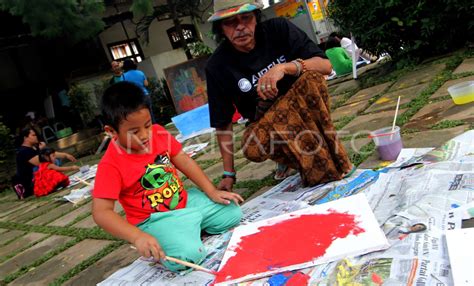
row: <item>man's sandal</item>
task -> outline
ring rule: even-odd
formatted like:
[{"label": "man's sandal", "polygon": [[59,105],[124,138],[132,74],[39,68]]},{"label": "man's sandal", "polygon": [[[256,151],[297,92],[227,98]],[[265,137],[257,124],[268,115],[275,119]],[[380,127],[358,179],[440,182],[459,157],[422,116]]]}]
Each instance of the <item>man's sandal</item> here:
[{"label": "man's sandal", "polygon": [[353,165],[351,170],[343,176],[343,180],[344,179],[351,177],[357,169],[356,166]]}]

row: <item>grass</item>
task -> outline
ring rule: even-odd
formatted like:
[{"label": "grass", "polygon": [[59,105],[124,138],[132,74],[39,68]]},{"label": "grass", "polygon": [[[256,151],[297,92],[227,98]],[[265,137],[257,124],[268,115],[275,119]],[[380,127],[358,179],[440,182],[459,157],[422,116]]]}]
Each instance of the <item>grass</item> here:
[{"label": "grass", "polygon": [[402,129],[401,130],[401,134],[410,134],[415,133],[421,131],[415,128],[404,128]]},{"label": "grass", "polygon": [[219,158],[208,160],[203,160],[198,162],[198,163],[203,171],[211,166],[216,164],[223,160],[219,156]]},{"label": "grass", "polygon": [[[330,106],[331,111],[332,111],[344,105],[345,102],[351,97],[357,93],[359,89],[356,89],[349,91],[338,96],[341,96],[341,98],[335,102]],[[332,101],[332,98],[331,99]]]},{"label": "grass", "polygon": [[465,124],[465,122],[461,120],[444,120],[440,122],[431,126],[430,128],[433,130],[438,130],[442,129],[451,128]]},{"label": "grass", "polygon": [[87,212],[83,214],[78,216],[72,221],[68,224],[67,223],[66,227],[70,227],[75,224],[81,221],[86,218],[92,214],[91,212]]},{"label": "grass", "polygon": [[368,158],[375,150],[375,146],[374,142],[370,142],[370,143],[362,147],[357,153],[351,152],[349,152],[350,161],[356,166],[358,166]]},{"label": "grass", "polygon": [[427,88],[421,92],[422,93],[407,104],[403,106],[407,108],[407,109],[403,114],[398,117],[396,122],[398,126],[402,126],[407,123],[410,119],[412,117],[422,108],[428,104],[430,100],[430,96],[440,88],[445,82],[451,78],[451,71],[447,70],[444,70],[437,76],[435,78]]},{"label": "grass", "polygon": [[29,225],[20,223],[12,222],[0,222],[0,228],[1,228],[31,232],[35,232],[49,234],[68,236],[72,236],[77,238],[86,239],[95,239],[118,240],[109,234],[98,228],[85,229],[70,227],[43,226],[37,225]]},{"label": "grass", "polygon": [[345,116],[341,117],[338,121],[334,123],[334,126],[336,130],[340,130],[341,129],[345,126],[351,121],[355,118],[356,118],[356,115],[353,115],[349,116]]},{"label": "grass", "polygon": [[413,67],[407,67],[399,68],[391,62],[386,62],[376,69],[368,71],[360,76],[359,79],[362,89],[368,88],[373,86],[385,83],[391,81],[395,81],[403,75],[409,71],[413,69]]}]

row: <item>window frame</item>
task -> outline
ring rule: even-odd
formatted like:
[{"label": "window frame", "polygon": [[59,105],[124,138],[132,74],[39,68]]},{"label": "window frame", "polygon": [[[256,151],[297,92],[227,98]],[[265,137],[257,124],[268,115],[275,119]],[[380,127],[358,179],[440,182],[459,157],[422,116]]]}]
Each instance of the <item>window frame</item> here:
[{"label": "window frame", "polygon": [[[144,55],[138,40],[137,38],[133,38],[133,39],[124,40],[110,43],[107,44],[107,48],[110,56],[113,61],[123,61],[127,59],[132,59],[136,62],[139,62],[144,60]],[[113,47],[116,46],[125,45],[123,44],[128,44],[129,47],[133,54],[129,56],[124,57],[115,59],[112,50]],[[133,48],[132,47],[131,43],[135,44],[138,54],[134,54]],[[141,59],[142,60],[138,61],[137,57],[140,57]]]}]

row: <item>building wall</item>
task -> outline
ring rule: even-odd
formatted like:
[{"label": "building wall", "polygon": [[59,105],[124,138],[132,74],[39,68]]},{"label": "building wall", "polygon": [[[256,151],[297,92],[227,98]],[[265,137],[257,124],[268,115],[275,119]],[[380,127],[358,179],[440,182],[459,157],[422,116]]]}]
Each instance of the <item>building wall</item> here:
[{"label": "building wall", "polygon": [[[168,51],[172,49],[166,30],[174,26],[172,20],[167,20],[163,21],[155,21],[151,24],[150,29],[149,43],[147,44],[140,41],[139,42],[145,58]],[[110,61],[112,61],[112,58],[107,46],[108,44],[121,41],[128,40],[121,24],[118,23],[103,31],[99,36],[99,37]],[[139,38],[136,32],[136,25],[129,20],[123,22],[128,34],[130,39]],[[181,19],[183,24],[191,24],[191,17],[186,17]]]},{"label": "building wall", "polygon": [[[153,77],[155,76],[159,78],[164,77],[163,69],[187,60],[184,51],[180,49],[173,50],[171,44],[167,35],[166,30],[174,26],[172,20],[167,20],[163,21],[154,21],[150,27],[150,40],[148,44],[139,41],[142,50],[144,54],[143,70],[148,76]],[[216,48],[216,43],[211,37],[212,25],[206,21],[208,17],[212,12],[214,8],[210,5],[212,0],[202,0],[202,7],[209,7],[203,14],[203,21],[199,21],[196,28],[204,43],[214,49]],[[108,44],[126,40],[126,35],[121,24],[117,23],[104,31],[99,35],[102,45],[110,61],[112,58],[107,46]],[[309,15],[301,15],[291,20],[292,22],[306,32],[311,39],[318,43],[321,35],[326,32],[324,23],[316,23],[316,28],[320,34],[315,34]],[[132,21],[128,20],[124,21],[124,25],[126,29],[130,39],[138,38],[136,31],[136,26],[133,22],[138,22],[138,18]],[[263,10],[264,19],[268,19],[276,17],[273,7],[268,7]],[[181,18],[182,24],[192,24],[192,20],[189,16]],[[109,7],[105,15],[110,15],[116,13],[115,8]],[[127,11],[129,7],[120,7],[118,11]],[[156,71],[150,70],[151,65]],[[268,0],[263,2],[267,4]]]}]

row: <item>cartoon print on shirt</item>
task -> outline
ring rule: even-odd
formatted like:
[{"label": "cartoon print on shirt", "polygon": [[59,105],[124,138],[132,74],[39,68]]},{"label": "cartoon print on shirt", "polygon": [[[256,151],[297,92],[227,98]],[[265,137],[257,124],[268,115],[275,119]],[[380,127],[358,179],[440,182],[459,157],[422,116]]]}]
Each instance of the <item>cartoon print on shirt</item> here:
[{"label": "cartoon print on shirt", "polygon": [[147,201],[149,202],[151,207],[157,211],[169,211],[175,209],[176,207],[183,199],[180,193],[182,192],[182,183],[178,177],[175,167],[171,164],[168,156],[159,155],[155,158],[154,163],[146,165],[146,170],[140,181],[141,188],[142,196],[142,207],[145,207]]}]

